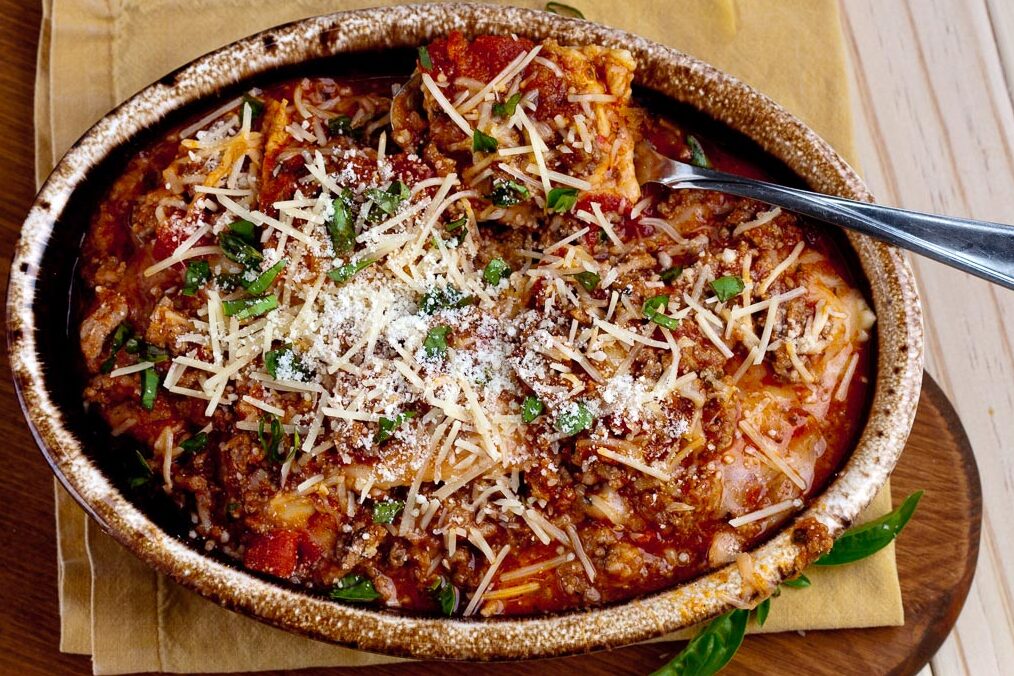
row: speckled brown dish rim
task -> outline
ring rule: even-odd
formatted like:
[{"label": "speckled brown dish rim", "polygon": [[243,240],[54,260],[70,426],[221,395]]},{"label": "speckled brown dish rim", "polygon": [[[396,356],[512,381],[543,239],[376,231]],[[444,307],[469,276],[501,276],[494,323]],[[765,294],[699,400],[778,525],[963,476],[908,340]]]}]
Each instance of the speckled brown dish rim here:
[{"label": "speckled brown dish rim", "polygon": [[[36,320],[32,309],[34,282],[53,229],[69,199],[93,167],[117,147],[174,109],[268,69],[344,52],[418,45],[455,29],[469,34],[514,32],[537,40],[550,36],[569,44],[596,44],[629,49],[638,61],[637,83],[695,107],[750,137],[820,191],[857,199],[872,199],[858,176],[828,144],[781,107],[738,80],[690,56],[622,31],[533,10],[497,6],[442,4],[367,9],[308,19],[265,31],[200,58],[145,89],[103,118],[65,155],[43,187],[24,224],[11,269],[7,305],[9,350],[19,396],[40,447],[61,481],[104,530],[148,564],[205,597],[266,622],[314,638],[381,653],[420,658],[491,660],[555,656],[620,646],[686,627],[742,604],[753,603],[813,560],[794,540],[791,524],[753,553],[755,571],[768,587],[760,592],[744,582],[732,564],[682,586],[616,606],[535,618],[472,620],[402,616],[306,596],[212,560],[163,532],[130,503],[88,459],[46,390],[41,359],[35,345]],[[923,330],[918,295],[911,271],[899,251],[861,236],[849,236],[869,283],[878,322],[877,376],[868,421],[844,470],[798,519],[818,519],[835,537],[848,527],[885,483],[905,443],[915,415],[923,369]]]}]

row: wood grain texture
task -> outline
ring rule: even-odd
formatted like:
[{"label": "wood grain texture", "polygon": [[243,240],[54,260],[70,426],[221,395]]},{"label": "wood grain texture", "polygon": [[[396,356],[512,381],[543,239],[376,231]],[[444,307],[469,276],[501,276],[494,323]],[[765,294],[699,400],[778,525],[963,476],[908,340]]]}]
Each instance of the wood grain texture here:
[{"label": "wood grain texture", "polygon": [[[1000,54],[1014,54],[1014,7],[1006,0],[916,0],[910,3],[844,0],[843,17],[856,69],[856,118],[865,173],[875,193],[888,204],[1014,221],[1014,163],[1009,146],[1014,128],[1009,73]],[[1014,461],[1008,440],[1014,432],[1014,349],[1014,295],[932,263],[916,262],[928,314],[931,370],[956,403],[980,462],[986,511],[979,570],[957,629],[933,660],[934,675],[1005,673],[1014,669],[1014,644],[1011,595],[1014,553],[1014,521],[1005,516],[1014,497]],[[936,478],[945,480],[935,494],[949,499],[928,501],[898,548],[909,625],[904,629],[878,629],[855,632],[810,632],[805,641],[791,635],[751,638],[732,673],[819,673],[812,659],[815,641],[827,641],[827,654],[846,653],[853,661],[837,673],[881,673],[874,658],[898,654],[890,636],[862,644],[864,632],[895,632],[899,640],[916,636],[913,619],[929,610],[938,630],[916,655],[928,652],[957,609],[949,600],[966,580],[961,576],[937,587],[925,584],[926,576],[937,571],[925,556],[945,554],[953,548],[948,514],[932,511],[960,504],[962,456],[953,453],[955,423],[930,396],[922,402],[913,445],[922,452],[905,454],[894,486],[899,496]],[[0,514],[0,587],[5,602],[0,607],[0,674],[90,673],[89,659],[58,654],[58,616],[50,476],[17,410],[6,358],[0,360],[0,431],[6,442],[0,500],[16,507]],[[34,191],[31,146],[31,103],[40,7],[24,0],[0,0],[0,181],[6,192],[0,203],[0,282],[5,282],[13,241]],[[646,673],[661,664],[676,647],[658,643],[587,657],[530,664],[528,672]],[[440,664],[432,673],[469,673],[476,667]],[[895,662],[905,674],[919,667],[918,659]],[[518,664],[493,667],[499,673],[518,673]],[[930,544],[929,554],[909,551],[916,543]],[[925,588],[933,593],[918,600],[910,596]],[[969,549],[954,554],[955,559],[973,552]]]},{"label": "wood grain texture", "polygon": [[[917,0],[901,2],[841,0],[843,22],[853,67],[857,144],[864,174],[874,194],[886,204],[1014,223],[1014,107],[1012,101],[1014,69],[1014,4],[1007,0]],[[921,258],[914,261],[927,319],[927,370],[936,377],[966,425],[983,477],[984,518],[982,547],[976,579],[957,628],[933,661],[934,675],[1013,673],[1014,657],[1014,521],[1008,517],[1014,494],[1014,385],[1014,293]]]}]

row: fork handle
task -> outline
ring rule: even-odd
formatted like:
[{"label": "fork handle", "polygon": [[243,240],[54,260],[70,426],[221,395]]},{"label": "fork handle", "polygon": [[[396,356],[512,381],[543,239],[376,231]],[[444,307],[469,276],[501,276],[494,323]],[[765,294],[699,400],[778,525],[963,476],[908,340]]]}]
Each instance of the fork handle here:
[{"label": "fork handle", "polygon": [[692,187],[719,191],[764,202],[862,233],[957,268],[1010,289],[1014,289],[1014,226],[990,222],[933,215],[836,197],[750,179],[741,179],[733,175],[694,167],[694,175],[663,182],[674,188]]}]

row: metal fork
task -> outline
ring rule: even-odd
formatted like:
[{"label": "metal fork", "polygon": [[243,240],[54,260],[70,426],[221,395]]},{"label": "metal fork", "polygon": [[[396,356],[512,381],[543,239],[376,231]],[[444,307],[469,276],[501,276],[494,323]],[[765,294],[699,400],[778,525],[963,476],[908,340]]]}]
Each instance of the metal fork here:
[{"label": "metal fork", "polygon": [[691,188],[714,190],[757,200],[873,237],[967,272],[1010,289],[1014,289],[1014,226],[990,222],[934,215],[850,200],[742,177],[677,161],[664,156],[648,143],[640,143],[637,149],[637,176],[640,183],[658,183],[674,189]]}]

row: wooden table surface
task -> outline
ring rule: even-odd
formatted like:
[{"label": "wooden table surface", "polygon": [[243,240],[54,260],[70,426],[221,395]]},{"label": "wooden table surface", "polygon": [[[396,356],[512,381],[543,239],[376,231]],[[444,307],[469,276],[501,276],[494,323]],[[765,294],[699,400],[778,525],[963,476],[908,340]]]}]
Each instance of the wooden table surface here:
[{"label": "wooden table surface", "polygon": [[[874,194],[886,204],[1014,223],[1014,2],[1004,0],[841,0],[842,21],[854,73],[853,107],[863,172]],[[954,403],[972,443],[982,476],[984,515],[978,572],[958,624],[924,674],[1014,674],[1014,520],[1009,516],[1014,489],[1014,294],[925,260],[914,261],[927,317],[928,369]],[[1,549],[16,541],[18,551],[33,552],[31,559],[3,555],[0,570],[0,637],[14,626],[33,628],[19,633],[19,642],[5,642],[6,662],[40,673],[87,673],[88,659],[59,654],[55,551],[50,477],[16,408],[7,358],[0,359],[0,434],[6,443],[2,480],[5,509],[0,510]],[[5,288],[12,247],[33,194],[32,102],[40,6],[27,0],[0,0],[0,187],[0,285]]]}]

